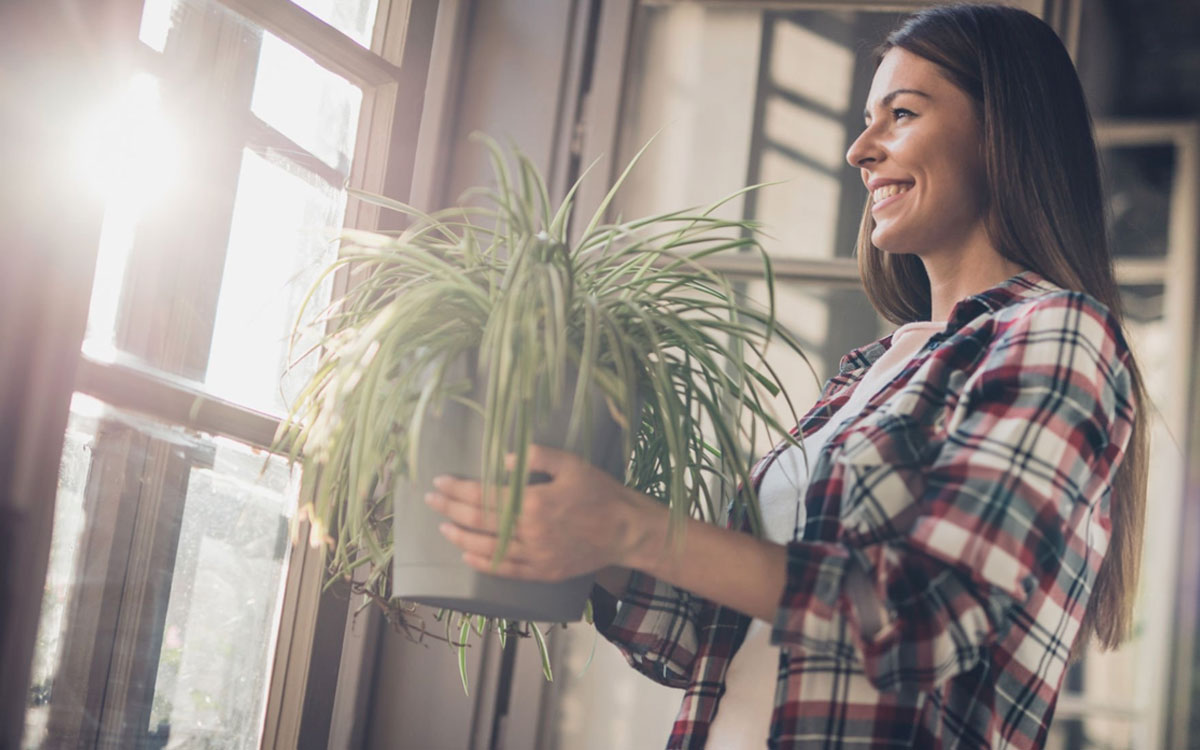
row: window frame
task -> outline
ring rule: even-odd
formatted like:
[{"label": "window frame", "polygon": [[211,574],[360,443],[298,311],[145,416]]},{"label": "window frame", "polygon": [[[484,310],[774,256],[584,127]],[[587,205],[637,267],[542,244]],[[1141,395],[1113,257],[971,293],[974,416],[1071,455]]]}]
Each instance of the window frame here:
[{"label": "window frame", "polygon": [[30,676],[47,567],[60,461],[79,351],[85,327],[102,217],[100,201],[71,176],[70,163],[63,146],[71,136],[70,126],[95,104],[95,93],[127,71],[129,46],[137,37],[141,0],[107,0],[78,4],[15,0],[0,6],[0,37],[6,50],[27,54],[28,67],[5,81],[5,94],[25,103],[27,119],[15,124],[18,128],[0,146],[7,167],[4,179],[15,199],[0,206],[12,240],[10,251],[0,255],[0,319],[25,321],[20,329],[5,328],[0,340],[0,408],[6,419],[0,439],[0,558],[0,659],[6,666],[0,674],[0,747],[18,747],[23,732]]},{"label": "window frame", "polygon": [[[42,288],[67,285],[85,293],[70,295],[68,335],[51,338],[47,347],[60,364],[53,390],[41,399],[43,406],[53,406],[35,458],[26,454],[31,472],[12,489],[27,488],[43,500],[30,524],[35,530],[30,548],[17,550],[12,559],[31,562],[39,586],[25,586],[12,597],[0,590],[4,611],[21,613],[23,641],[15,643],[23,670],[5,670],[1,725],[16,728],[0,744],[17,746],[23,729],[29,676],[46,566],[67,410],[73,392],[86,393],[116,407],[131,410],[180,427],[236,439],[257,448],[269,449],[280,420],[200,391],[197,384],[119,357],[109,362],[80,353],[99,235],[99,206],[81,201],[91,212],[85,231],[65,232],[56,246],[78,255],[78,247],[87,248],[87,262],[71,264],[72,274],[47,273]],[[425,85],[438,6],[437,0],[380,0],[371,49],[367,49],[287,0],[217,0],[216,5],[224,6],[275,35],[364,89],[348,185],[406,200],[410,192]],[[324,574],[320,551],[301,544],[293,552],[284,583],[283,607],[268,690],[262,747],[324,747],[331,722],[330,710],[342,647],[342,634],[348,602],[344,593],[323,590]],[[163,73],[165,58],[138,41],[142,0],[109,0],[88,7],[98,21],[123,20],[109,47],[112,57],[133,60],[119,70]],[[247,105],[242,118],[230,117],[236,143],[294,146],[283,136],[251,116]],[[391,221],[376,208],[349,197],[343,224],[360,228],[389,228]],[[7,403],[21,403],[29,381],[0,372],[0,392]],[[172,319],[161,298],[150,293],[140,303],[142,311]],[[0,498],[3,516],[22,512],[15,491]],[[216,278],[209,281],[214,301],[220,288],[219,259]],[[112,503],[111,512],[129,514],[124,501]],[[12,648],[5,617],[5,664]],[[42,373],[57,372],[45,363],[34,363]],[[339,274],[334,287],[348,283],[346,274]],[[168,356],[167,361],[187,369],[186,363]],[[83,69],[91,60],[70,58]],[[42,315],[58,322],[43,304]],[[63,22],[53,13],[43,13],[52,21]],[[306,169],[315,166],[297,159]]]}]

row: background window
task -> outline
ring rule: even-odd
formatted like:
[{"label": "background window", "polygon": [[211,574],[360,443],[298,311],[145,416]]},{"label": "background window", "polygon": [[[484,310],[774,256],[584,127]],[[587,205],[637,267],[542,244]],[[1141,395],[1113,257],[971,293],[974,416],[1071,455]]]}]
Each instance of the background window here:
[{"label": "background window", "polygon": [[[369,50],[380,2],[263,4],[250,20],[215,0],[148,0],[142,11],[136,69],[81,132],[80,168],[106,200],[81,368],[82,389],[73,399],[62,458],[47,580],[25,721],[24,748],[75,746],[257,748],[263,741],[272,682],[287,580],[320,583],[320,567],[293,571],[292,523],[304,479],[264,449],[310,363],[290,371],[289,339],[300,305],[322,266],[337,255],[337,234],[347,218],[347,184],[363,184],[354,159],[370,139],[384,164],[389,136],[359,125],[366,105],[385,106],[396,97],[395,66]],[[317,310],[330,298],[331,278],[310,303]],[[295,343],[297,353],[312,345],[312,335]]]}]

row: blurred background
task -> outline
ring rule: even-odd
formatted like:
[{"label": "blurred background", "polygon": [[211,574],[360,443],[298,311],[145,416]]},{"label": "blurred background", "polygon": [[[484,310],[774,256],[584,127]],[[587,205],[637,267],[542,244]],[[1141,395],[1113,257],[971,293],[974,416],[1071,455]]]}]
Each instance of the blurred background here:
[{"label": "blurred background", "polygon": [[[813,368],[773,352],[800,408],[807,408],[843,353],[891,331],[861,292],[852,252],[866,192],[842,155],[858,131],[873,69],[870,51],[919,2],[762,0],[101,0],[47,3],[14,0],[0,9],[4,219],[10,236],[0,264],[0,748],[172,748],[655,749],[663,746],[681,695],[646,681],[584,623],[552,631],[555,681],[546,683],[532,642],[482,645],[470,653],[471,695],[463,695],[452,650],[408,641],[341,586],[322,589],[319,563],[307,545],[291,545],[290,528],[306,479],[266,450],[305,369],[285,371],[293,317],[342,226],[389,229],[391,219],[347,196],[351,186],[437,209],[490,175],[481,149],[466,140],[477,129],[518,144],[548,175],[558,196],[593,162],[579,202],[590,210],[635,151],[658,133],[613,210],[624,217],[710,202],[752,182],[779,182],[722,207],[727,216],[759,219],[775,267],[780,318],[811,354]],[[1069,671],[1051,730],[1052,748],[1200,748],[1197,612],[1200,608],[1200,414],[1195,397],[1200,185],[1200,8],[1198,0],[1013,0],[1054,25],[1074,57],[1092,107],[1108,191],[1110,227],[1129,329],[1156,407],[1147,539],[1134,640],[1114,654],[1092,653]],[[750,256],[711,261],[756,300],[766,298],[761,266]]]}]

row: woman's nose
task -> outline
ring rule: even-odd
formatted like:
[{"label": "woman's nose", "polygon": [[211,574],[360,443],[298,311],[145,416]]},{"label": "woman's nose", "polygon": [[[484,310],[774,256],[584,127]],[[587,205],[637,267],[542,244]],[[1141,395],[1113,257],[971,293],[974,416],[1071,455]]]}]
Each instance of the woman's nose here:
[{"label": "woman's nose", "polygon": [[846,159],[851,167],[862,168],[869,162],[879,161],[880,151],[870,127],[868,127],[853,141],[846,153]]}]

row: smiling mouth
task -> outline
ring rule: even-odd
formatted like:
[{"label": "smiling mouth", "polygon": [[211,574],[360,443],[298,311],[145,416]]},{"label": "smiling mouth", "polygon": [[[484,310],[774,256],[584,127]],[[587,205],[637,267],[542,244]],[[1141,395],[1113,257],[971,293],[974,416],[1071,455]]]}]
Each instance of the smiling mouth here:
[{"label": "smiling mouth", "polygon": [[873,204],[878,204],[888,199],[904,193],[913,187],[912,183],[901,184],[899,183],[893,183],[880,187],[873,191],[871,195]]}]

